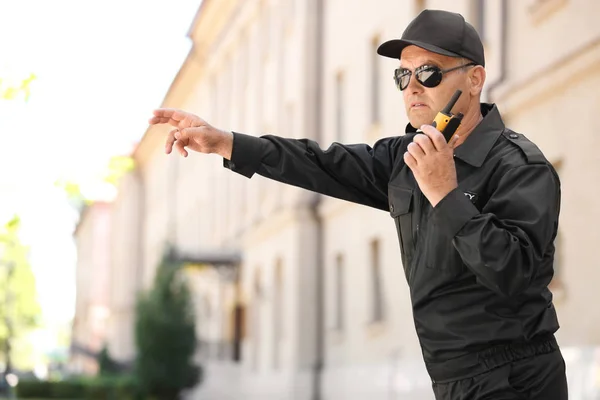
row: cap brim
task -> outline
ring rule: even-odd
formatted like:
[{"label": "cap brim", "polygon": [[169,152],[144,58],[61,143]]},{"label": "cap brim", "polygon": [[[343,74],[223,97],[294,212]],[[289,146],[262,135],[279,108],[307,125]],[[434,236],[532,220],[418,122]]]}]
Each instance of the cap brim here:
[{"label": "cap brim", "polygon": [[461,57],[458,54],[448,51],[436,46],[418,41],[409,40],[393,39],[395,40],[390,40],[382,44],[378,47],[377,52],[379,55],[387,57],[396,59],[400,59],[400,56],[403,49],[408,46],[413,45],[435,53],[452,57]]}]

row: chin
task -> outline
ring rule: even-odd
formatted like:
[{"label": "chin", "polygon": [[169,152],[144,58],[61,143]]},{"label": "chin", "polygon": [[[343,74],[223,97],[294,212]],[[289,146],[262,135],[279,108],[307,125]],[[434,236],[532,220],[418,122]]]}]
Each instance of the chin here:
[{"label": "chin", "polygon": [[430,116],[429,113],[415,113],[413,112],[411,116],[409,113],[409,121],[411,125],[417,129],[419,129],[422,125],[426,124],[430,124],[433,122],[434,116]]},{"label": "chin", "polygon": [[433,120],[428,119],[424,118],[420,117],[422,118],[412,118],[410,119],[410,123],[415,129],[419,129],[422,125],[427,124],[431,124]]}]

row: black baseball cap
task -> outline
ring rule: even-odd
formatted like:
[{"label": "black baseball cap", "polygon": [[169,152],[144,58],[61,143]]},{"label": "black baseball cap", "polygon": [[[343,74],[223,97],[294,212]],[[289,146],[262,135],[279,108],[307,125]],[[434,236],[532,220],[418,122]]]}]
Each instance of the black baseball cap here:
[{"label": "black baseball cap", "polygon": [[377,50],[378,54],[387,57],[399,59],[402,51],[407,46],[414,45],[438,54],[455,57],[464,57],[484,67],[485,61],[483,45],[478,33],[472,25],[465,21],[464,17],[457,13],[447,11],[425,9],[407,26],[400,39],[390,40],[380,45]]}]

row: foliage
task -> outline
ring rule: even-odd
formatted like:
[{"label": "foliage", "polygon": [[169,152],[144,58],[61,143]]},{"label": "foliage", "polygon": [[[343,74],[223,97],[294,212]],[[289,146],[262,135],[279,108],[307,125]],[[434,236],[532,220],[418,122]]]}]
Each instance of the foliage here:
[{"label": "foliage", "polygon": [[[116,187],[123,176],[135,168],[135,163],[132,157],[126,156],[112,156],[105,169],[96,180],[95,182],[99,184],[108,184]],[[62,190],[65,194],[69,202],[76,210],[81,211],[87,206],[91,205],[95,199],[85,194],[82,188],[82,183],[75,179],[59,179],[55,181],[54,185]]]},{"label": "foliage", "polygon": [[15,216],[3,226],[0,235],[0,346],[4,351],[4,358],[10,370],[13,352],[11,344],[20,339],[24,338],[27,333],[39,326],[41,314],[41,309],[37,299],[37,293],[35,279],[28,259],[29,249],[21,241],[19,235],[21,223],[19,218]]},{"label": "foliage", "polygon": [[134,400],[143,399],[139,393],[138,385],[132,375],[128,375],[120,376],[85,378],[73,378],[55,381],[49,380],[21,380],[16,387],[16,394],[19,399],[71,399],[94,400]]},{"label": "foliage", "polygon": [[17,99],[21,95],[23,95],[25,101],[28,101],[30,96],[30,89],[31,83],[37,78],[32,72],[27,78],[20,80],[16,82],[11,82],[6,78],[0,78],[0,99],[9,100],[13,100]]},{"label": "foliage", "polygon": [[109,376],[115,374],[119,372],[119,364],[111,358],[107,346],[104,346],[100,353],[98,357],[99,371],[99,376]]},{"label": "foliage", "polygon": [[175,400],[183,389],[194,387],[200,380],[202,369],[192,363],[197,343],[195,328],[195,320],[190,290],[179,273],[179,265],[165,260],[160,265],[156,274],[153,288],[139,297],[137,305],[135,332],[137,351],[135,374],[140,384],[149,394],[159,399]]},{"label": "foliage", "polygon": [[84,207],[90,205],[92,202],[92,200],[87,198],[82,193],[80,185],[76,182],[63,179],[55,181],[54,185],[62,190],[71,206],[77,210],[82,211]]},{"label": "foliage", "polygon": [[133,170],[135,166],[134,161],[132,157],[124,156],[113,156],[109,161],[106,172],[105,172],[103,177],[103,181],[111,184],[116,186],[123,175]]}]

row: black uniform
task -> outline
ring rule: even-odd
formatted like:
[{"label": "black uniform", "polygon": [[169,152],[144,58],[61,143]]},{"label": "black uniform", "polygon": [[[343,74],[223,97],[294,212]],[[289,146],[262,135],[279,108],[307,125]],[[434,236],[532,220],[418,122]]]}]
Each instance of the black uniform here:
[{"label": "black uniform", "polygon": [[[505,128],[497,108],[490,104],[481,104],[484,119],[454,152],[459,187],[452,191],[433,208],[420,190],[411,170],[403,161],[403,156],[416,131],[408,124],[406,135],[381,139],[374,146],[333,144],[324,152],[315,141],[290,139],[267,135],[261,138],[235,133],[232,158],[224,161],[224,166],[247,177],[256,173],[272,179],[338,198],[388,211],[396,224],[404,270],[410,289],[415,325],[427,369],[432,379],[437,398],[482,398],[486,386],[495,400],[502,393],[528,392],[527,384],[540,386],[547,379],[528,368],[530,380],[514,380],[519,365],[530,365],[545,356],[544,367],[552,366],[553,382],[560,385],[552,389],[552,395],[539,394],[545,399],[566,399],[564,363],[553,334],[559,327],[548,285],[553,277],[554,242],[557,231],[560,205],[560,182],[555,170],[535,145],[522,135]],[[498,374],[506,373],[505,388],[499,387]],[[472,397],[464,397],[468,387],[475,391]],[[464,395],[455,396],[457,389]]]}]

